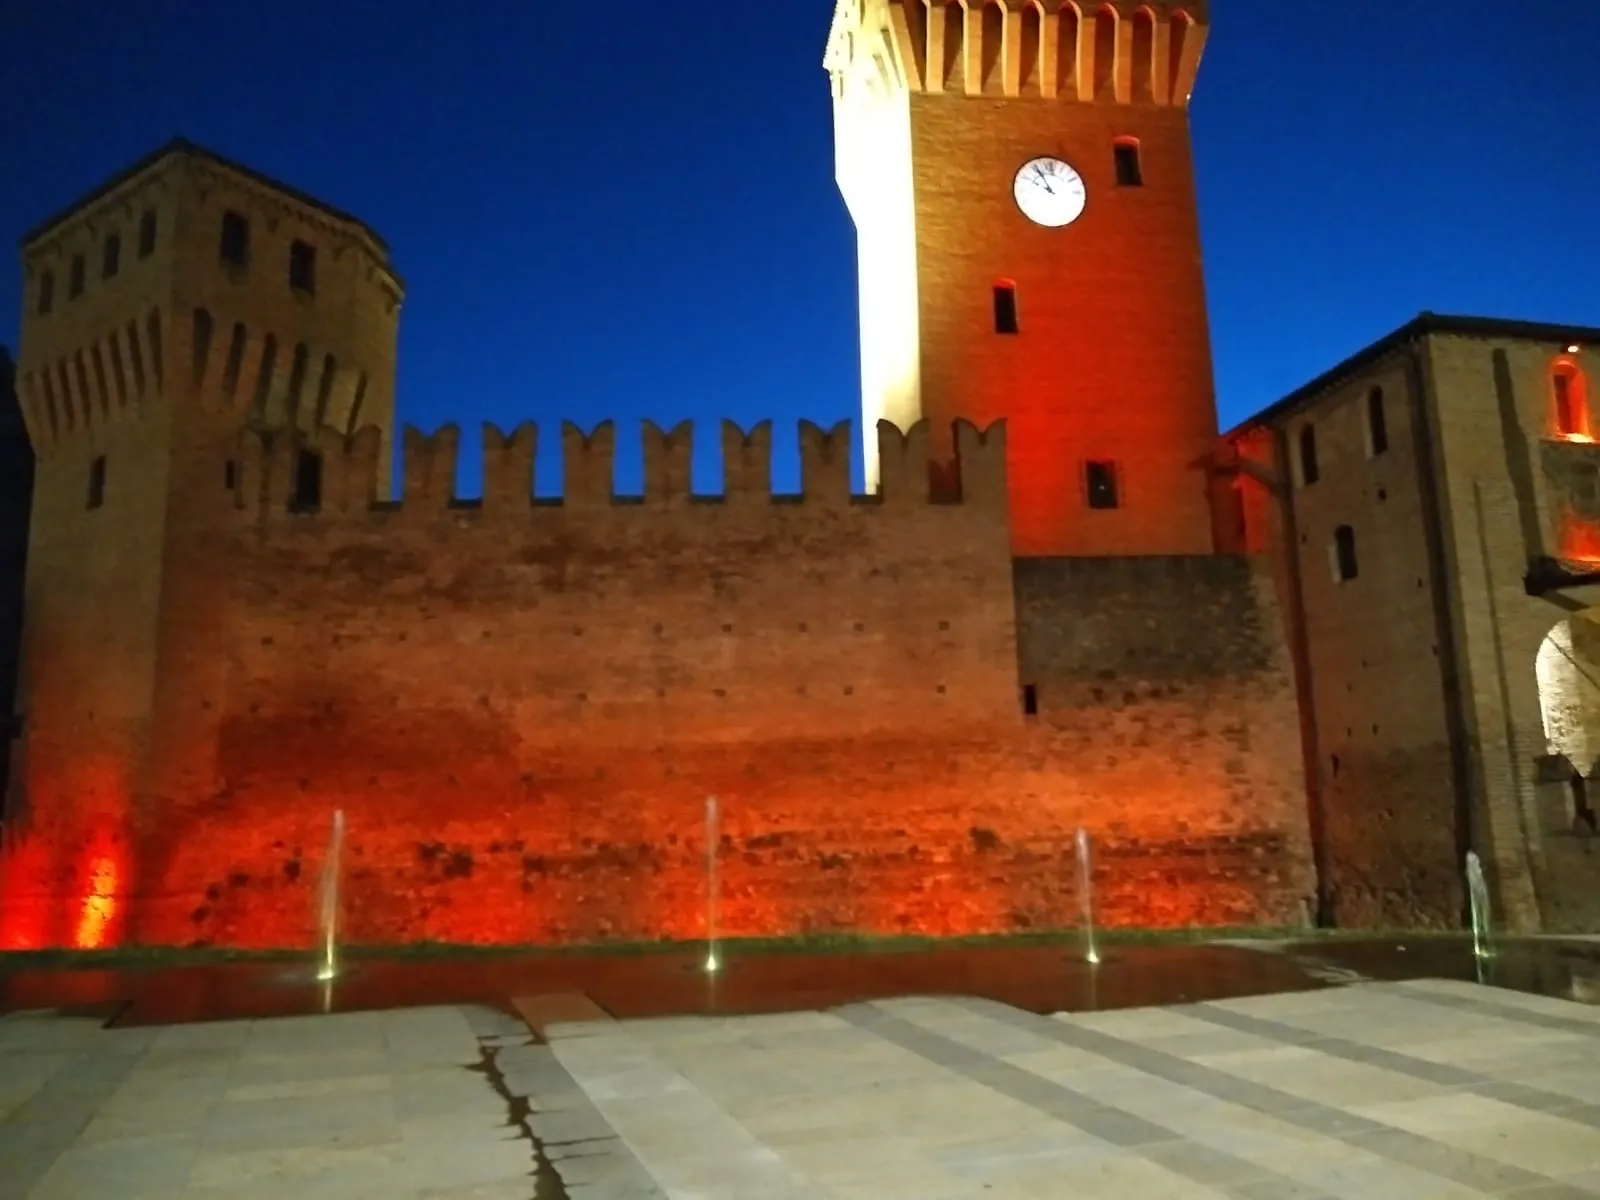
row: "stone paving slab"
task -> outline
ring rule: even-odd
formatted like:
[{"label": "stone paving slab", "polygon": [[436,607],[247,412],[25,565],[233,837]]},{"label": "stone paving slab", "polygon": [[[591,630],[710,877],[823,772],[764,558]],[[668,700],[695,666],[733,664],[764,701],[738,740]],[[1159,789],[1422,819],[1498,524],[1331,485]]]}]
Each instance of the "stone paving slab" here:
[{"label": "stone paving slab", "polygon": [[581,1034],[589,1027],[597,1023],[609,1022],[612,1018],[589,997],[581,993],[551,993],[547,994],[512,998],[511,1005],[527,1024],[539,1037],[546,1038],[555,1026],[575,1026],[579,1028],[565,1028],[562,1032],[569,1036]]},{"label": "stone paving slab", "polygon": [[1570,1003],[1462,984],[1423,980],[1154,1009],[1043,1017],[972,997],[909,998],[785,1016],[617,1022],[551,1038],[554,1054],[669,1197],[1002,1198],[1300,1200],[1578,1200],[1600,1194],[1600,1013]]},{"label": "stone paving slab", "polygon": [[973,997],[913,997],[782,1015],[613,1021],[574,996],[523,1005],[548,1033],[548,1044],[507,1011],[454,1007],[109,1031],[92,1021],[32,1013],[0,1018],[0,1200],[342,1198],[413,1200],[803,1200],[996,1200],[1071,1197],[1075,1200],[1472,1200],[1573,1200],[1600,1196],[1600,1012],[1568,1002],[1457,983],[1417,981],[1147,1009],[1044,1017]]},{"label": "stone paving slab", "polygon": [[291,1195],[308,1200],[555,1200],[565,1196],[625,1200],[662,1194],[524,1022],[490,1009],[446,1007],[131,1030],[105,1030],[97,1022],[42,1013],[0,1017],[0,1200],[83,1200],[106,1195],[128,1200],[252,1200]]}]

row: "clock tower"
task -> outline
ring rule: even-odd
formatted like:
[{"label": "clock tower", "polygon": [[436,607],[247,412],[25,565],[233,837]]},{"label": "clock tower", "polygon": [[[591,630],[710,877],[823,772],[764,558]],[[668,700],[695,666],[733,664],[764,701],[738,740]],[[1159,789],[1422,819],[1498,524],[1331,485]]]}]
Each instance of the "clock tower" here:
[{"label": "clock tower", "polygon": [[1207,31],[1207,0],[1075,4],[1067,0],[838,0],[825,61],[833,86],[837,180],[858,231],[863,410],[869,488],[877,482],[873,425],[886,418],[903,427],[927,417],[935,465],[951,458],[953,421],[1007,422],[1012,542],[1016,556],[1204,554],[1214,549],[1206,463],[1217,431],[1187,106]]}]

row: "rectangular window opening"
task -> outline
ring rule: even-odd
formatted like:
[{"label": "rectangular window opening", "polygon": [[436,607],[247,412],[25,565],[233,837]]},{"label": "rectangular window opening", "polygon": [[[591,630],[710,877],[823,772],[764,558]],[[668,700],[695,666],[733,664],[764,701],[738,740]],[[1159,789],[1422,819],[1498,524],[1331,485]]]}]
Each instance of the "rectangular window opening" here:
[{"label": "rectangular window opening", "polygon": [[291,289],[308,294],[315,294],[315,278],[316,252],[314,247],[302,241],[296,241],[291,244],[289,255],[289,282]]},{"label": "rectangular window opening", "polygon": [[1011,335],[1019,333],[1019,323],[1017,299],[1015,285],[999,284],[994,287],[993,292],[994,320],[996,333]]},{"label": "rectangular window opening", "polygon": [[225,464],[224,475],[224,486],[226,490],[234,490],[237,486],[237,466],[236,462],[232,460],[228,460]]},{"label": "rectangular window opening", "polygon": [[1143,183],[1141,158],[1139,144],[1131,142],[1119,142],[1114,149],[1117,186],[1122,187],[1142,187]]},{"label": "rectangular window opening", "polygon": [[90,472],[87,503],[89,509],[98,509],[104,505],[106,478],[106,459],[103,455],[94,459],[90,466]]},{"label": "rectangular window opening", "polygon": [[1091,461],[1086,464],[1086,478],[1088,507],[1097,510],[1113,510],[1119,507],[1118,481],[1115,463],[1107,461]]},{"label": "rectangular window opening", "polygon": [[1299,461],[1302,485],[1316,484],[1320,476],[1315,426],[1307,425],[1301,428],[1299,436]]},{"label": "rectangular window opening", "polygon": [[1386,414],[1386,399],[1382,387],[1372,389],[1368,396],[1367,411],[1368,438],[1370,454],[1374,457],[1384,454],[1388,448],[1388,436]]},{"label": "rectangular window opening", "polygon": [[1336,528],[1333,543],[1333,567],[1336,581],[1343,582],[1355,579],[1359,575],[1354,532],[1352,526],[1344,525]]},{"label": "rectangular window opening", "polygon": [[141,259],[149,256],[154,251],[157,231],[157,220],[155,211],[151,210],[144,213],[140,223],[138,245],[138,255]]},{"label": "rectangular window opening", "polygon": [[120,238],[114,234],[107,237],[103,245],[102,278],[107,279],[114,277],[118,272],[120,265]]},{"label": "rectangular window opening", "polygon": [[82,253],[73,256],[70,263],[69,286],[69,298],[75,298],[82,294],[85,284],[85,259]]},{"label": "rectangular window opening", "polygon": [[243,215],[230,209],[223,214],[220,235],[219,254],[222,262],[241,268],[247,264],[249,248],[249,223]]},{"label": "rectangular window opening", "polygon": [[1037,689],[1035,683],[1024,684],[1022,690],[1022,704],[1024,715],[1030,717],[1037,716],[1039,711]]},{"label": "rectangular window opening", "polygon": [[1553,379],[1555,410],[1557,433],[1563,436],[1570,436],[1578,432],[1573,409],[1570,381],[1569,377],[1563,374],[1556,374]]},{"label": "rectangular window opening", "polygon": [[39,315],[48,315],[53,309],[54,277],[53,272],[44,272],[40,279],[38,295],[37,311]]},{"label": "rectangular window opening", "polygon": [[295,461],[294,484],[290,505],[292,512],[310,512],[321,508],[323,465],[322,457],[313,451],[302,449],[297,452]]}]

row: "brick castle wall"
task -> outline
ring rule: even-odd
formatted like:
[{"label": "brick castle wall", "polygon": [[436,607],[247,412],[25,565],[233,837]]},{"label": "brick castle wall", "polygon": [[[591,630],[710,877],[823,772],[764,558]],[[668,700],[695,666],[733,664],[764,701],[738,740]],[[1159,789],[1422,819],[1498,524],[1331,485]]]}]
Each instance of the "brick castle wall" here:
[{"label": "brick castle wall", "polygon": [[[1594,766],[1586,738],[1597,684],[1590,668],[1590,618],[1600,597],[1592,584],[1530,594],[1529,573],[1546,560],[1561,559],[1580,574],[1590,568],[1586,547],[1600,544],[1594,495],[1600,457],[1591,441],[1563,439],[1554,431],[1551,375],[1558,369],[1594,375],[1594,353],[1559,339],[1431,333],[1367,361],[1292,408],[1230,437],[1230,450],[1245,460],[1241,543],[1275,563],[1304,695],[1311,801],[1329,917],[1341,927],[1460,927],[1464,913],[1463,858],[1470,846],[1485,863],[1499,919],[1518,931],[1587,929],[1600,913],[1594,884],[1592,790]],[[1336,578],[1331,543],[1341,525],[1353,531],[1358,571],[1355,578]],[[1381,394],[1388,445],[1376,450],[1368,417],[1374,396]],[[1308,428],[1316,439],[1317,479],[1305,476],[1300,437]],[[1552,656],[1560,678],[1541,681],[1536,663]],[[1289,461],[1279,462],[1275,436],[1281,436]]]},{"label": "brick castle wall", "polygon": [[[485,500],[453,502],[455,431],[407,438],[402,501],[372,505],[376,437],[325,443],[324,506],[315,515],[286,512],[292,443],[251,438],[231,518],[187,526],[170,559],[211,578],[180,583],[178,594],[216,598],[192,614],[192,643],[166,642],[177,683],[158,685],[152,727],[192,733],[140,773],[166,790],[143,797],[125,861],[101,868],[99,888],[65,849],[86,832],[67,823],[40,826],[7,866],[32,861],[28,879],[35,940],[70,942],[86,908],[111,912],[120,937],[163,944],[304,945],[332,810],[347,812],[349,935],[359,941],[555,942],[703,934],[706,796],[723,805],[721,929],[728,937],[829,931],[959,933],[1061,926],[1077,921],[1071,838],[1081,824],[1098,839],[1100,914],[1109,925],[1295,923],[1311,890],[1288,668],[1276,649],[1271,587],[1238,558],[1013,563],[1007,549],[1003,433],[960,433],[961,497],[926,497],[926,429],[883,433],[883,498],[848,496],[849,431],[802,429],[803,497],[769,496],[766,432],[724,431],[727,485],[721,500],[689,497],[687,431],[646,431],[646,497],[633,505],[610,498],[610,430],[565,433],[565,499],[529,505],[533,429],[509,436],[487,432]],[[1025,713],[1022,686],[1031,683],[1038,712]],[[183,666],[216,655],[216,670]]]},{"label": "brick castle wall", "polygon": [[[1341,927],[1458,927],[1460,914],[1462,855],[1452,780],[1447,708],[1436,623],[1435,590],[1449,586],[1430,569],[1425,495],[1419,471],[1422,405],[1406,355],[1399,355],[1341,384],[1302,412],[1286,431],[1289,456],[1281,481],[1292,497],[1294,544],[1283,548],[1294,560],[1302,599],[1309,697],[1316,725],[1316,781],[1325,825],[1325,886],[1331,918]],[[1341,580],[1335,573],[1333,543],[1341,525],[1353,532],[1357,575]],[[1367,409],[1375,388],[1381,390],[1387,446],[1373,453]],[[1299,458],[1301,429],[1313,428],[1319,477],[1307,483]]]}]

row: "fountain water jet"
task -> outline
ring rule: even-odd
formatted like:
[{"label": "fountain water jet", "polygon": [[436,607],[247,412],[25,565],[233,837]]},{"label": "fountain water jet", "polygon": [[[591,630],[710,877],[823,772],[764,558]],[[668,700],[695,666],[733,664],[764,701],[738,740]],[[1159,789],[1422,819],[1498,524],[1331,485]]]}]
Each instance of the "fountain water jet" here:
[{"label": "fountain water jet", "polygon": [[1094,919],[1092,866],[1090,838],[1086,830],[1080,826],[1076,833],[1076,853],[1078,873],[1078,887],[1082,924],[1085,961],[1092,965],[1098,965],[1101,961],[1097,945]]},{"label": "fountain water jet", "polygon": [[717,972],[720,968],[717,915],[719,884],[718,873],[719,823],[719,809],[717,797],[711,796],[706,799],[707,916],[706,923],[707,953],[703,968],[708,974]]},{"label": "fountain water jet", "polygon": [[1486,880],[1481,861],[1477,853],[1469,850],[1466,855],[1465,869],[1470,905],[1474,954],[1480,960],[1492,958],[1494,954],[1490,899]]},{"label": "fountain water jet", "polygon": [[337,809],[333,815],[332,829],[327,854],[323,864],[319,884],[319,929],[321,944],[321,958],[316,977],[325,982],[336,979],[341,971],[338,948],[341,858],[345,826],[344,812]]}]

